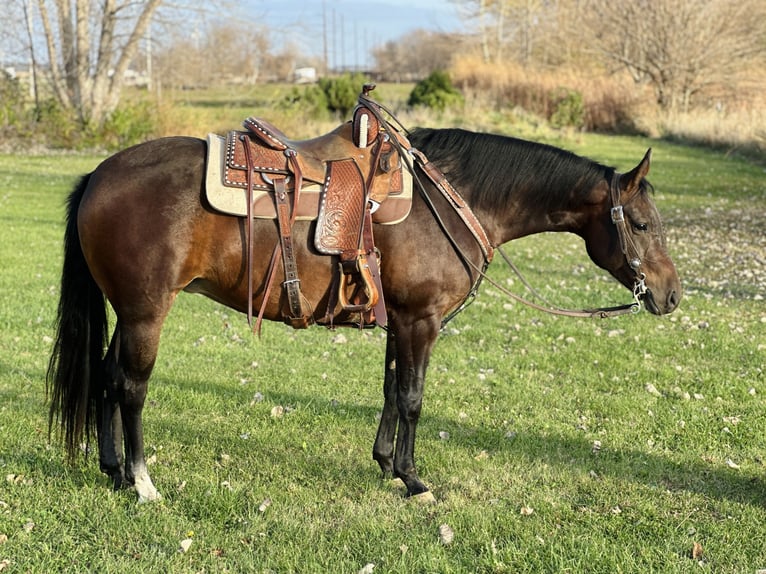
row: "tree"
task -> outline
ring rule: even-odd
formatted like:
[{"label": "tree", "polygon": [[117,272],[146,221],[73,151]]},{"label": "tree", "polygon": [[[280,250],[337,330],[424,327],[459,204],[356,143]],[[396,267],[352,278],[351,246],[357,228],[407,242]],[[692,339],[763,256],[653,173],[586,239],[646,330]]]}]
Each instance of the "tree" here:
[{"label": "tree", "polygon": [[63,108],[74,113],[82,125],[101,125],[110,112],[116,109],[125,80],[125,73],[135,56],[149,26],[153,15],[163,0],[145,0],[138,2],[127,0],[105,0],[98,4],[85,0],[37,0],[37,9],[45,40],[48,64],[47,68],[48,80],[54,97]]},{"label": "tree", "polygon": [[629,71],[636,83],[649,83],[654,89],[658,103],[665,109],[688,110],[694,96],[713,84],[734,84],[739,73],[746,73],[764,64],[764,21],[766,9],[762,0],[641,0],[592,0],[589,12],[592,18],[593,39],[598,52],[605,60]]},{"label": "tree", "polygon": [[155,51],[155,66],[162,85],[173,87],[201,87],[226,83],[251,85],[256,83],[263,74],[269,73],[268,66],[270,51],[270,44],[268,31],[265,26],[243,21],[215,21],[204,26],[200,23],[195,23],[191,34],[186,30],[173,31],[164,37],[164,47]]},{"label": "tree", "polygon": [[400,37],[394,41],[390,41],[372,51],[376,64],[376,70],[384,78],[394,81],[402,81],[422,79],[435,70],[448,68],[453,56],[460,51],[464,44],[462,37],[458,35],[449,33],[433,32],[425,30],[416,30]]},{"label": "tree", "polygon": [[485,63],[502,64],[509,61],[514,61],[525,66],[558,63],[569,58],[575,46],[582,43],[583,30],[576,25],[578,14],[586,0],[450,0],[459,7],[473,33],[474,43]]}]

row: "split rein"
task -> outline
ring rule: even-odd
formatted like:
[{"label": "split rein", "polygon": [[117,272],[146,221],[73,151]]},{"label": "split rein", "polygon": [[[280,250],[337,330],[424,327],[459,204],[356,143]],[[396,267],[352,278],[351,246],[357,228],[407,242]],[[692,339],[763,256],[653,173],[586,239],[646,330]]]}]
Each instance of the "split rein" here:
[{"label": "split rein", "polygon": [[[607,318],[637,313],[641,310],[640,297],[648,292],[645,282],[645,274],[640,271],[641,261],[636,248],[627,231],[622,206],[619,202],[619,175],[615,172],[610,183],[611,219],[617,230],[622,251],[636,277],[633,289],[634,302],[622,305],[595,309],[575,310],[563,309],[550,304],[528,282],[500,246],[492,246],[482,226],[469,207],[440,170],[431,164],[419,150],[404,145],[381,112],[385,111],[404,132],[409,133],[390,111],[371,99],[364,93],[361,98],[391,136],[391,141],[405,160],[421,195],[441,228],[466,267],[477,273],[477,278],[463,302],[442,321],[442,327],[470,304],[475,297],[482,280],[486,281],[505,295],[534,309],[555,315],[579,318]],[[464,252],[447,228],[414,168],[413,162],[417,162],[423,171],[447,200],[465,224],[482,250],[484,261],[482,267],[477,266]],[[504,260],[534,297],[541,301],[544,305],[537,304],[514,293],[487,275],[486,271],[493,257],[493,250],[498,250]]]}]

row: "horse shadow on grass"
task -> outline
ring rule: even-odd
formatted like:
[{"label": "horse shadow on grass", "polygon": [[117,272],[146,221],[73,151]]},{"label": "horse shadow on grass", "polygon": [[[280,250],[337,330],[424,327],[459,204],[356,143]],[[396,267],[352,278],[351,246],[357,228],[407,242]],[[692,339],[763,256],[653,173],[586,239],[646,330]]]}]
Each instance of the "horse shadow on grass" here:
[{"label": "horse shadow on grass", "polygon": [[[705,463],[704,460],[677,462],[658,454],[632,449],[610,452],[607,448],[594,458],[592,441],[582,438],[519,429],[513,440],[498,441],[496,433],[462,420],[459,432],[451,433],[447,448],[459,448],[475,454],[477,448],[496,453],[503,451],[522,461],[534,461],[554,467],[568,467],[574,472],[589,473],[595,469],[599,476],[611,476],[667,491],[684,491],[715,499],[762,507],[766,502],[766,484],[762,478]],[[260,461],[260,473],[280,475],[282,481],[297,457],[309,460],[301,465],[302,480],[310,479],[322,483],[333,483],[341,470],[346,479],[364,482],[372,467],[371,458],[357,458],[357,454],[326,457],[316,453],[316,443],[323,441],[323,419],[329,416],[336,420],[361,421],[370,421],[369,441],[355,450],[370,454],[376,427],[376,417],[380,411],[380,404],[374,405],[331,400],[328,395],[323,397],[281,392],[268,392],[268,403],[297,406],[299,410],[307,408],[316,415],[316,428],[300,427],[305,436],[295,436],[296,444],[314,442],[308,450],[301,449],[292,454],[284,451],[280,455],[264,441],[258,441],[258,432],[246,443],[252,457]],[[91,441],[89,454],[85,462],[74,469],[48,449],[37,449],[33,452],[7,452],[2,455],[7,468],[26,468],[55,480],[67,480],[80,487],[93,485],[98,463],[95,441]],[[210,442],[209,426],[184,417],[169,419],[160,415],[146,425],[147,440],[150,444],[161,434],[177,436],[193,450],[193,445]],[[426,410],[421,418],[421,436],[424,428],[454,428],[456,421]],[[219,389],[207,381],[183,381],[183,387],[191,391],[217,393]],[[220,453],[229,448],[237,449],[243,438],[221,434],[219,438]],[[213,453],[199,464],[213,466],[217,464]],[[427,447],[421,446],[420,453],[427,458]],[[261,424],[254,414],[252,428]],[[159,404],[154,407],[161,414],[164,405]],[[317,458],[318,464],[310,464],[310,458]],[[109,480],[101,474],[105,486]],[[424,473],[423,478],[429,483],[429,477]],[[343,464],[343,469],[332,467]]]},{"label": "horse shadow on grass", "polygon": [[[513,440],[497,438],[497,431],[490,431],[466,421],[460,421],[460,432],[451,433],[446,448],[461,448],[474,456],[478,448],[491,453],[504,452],[520,461],[534,461],[551,466],[571,468],[573,472],[589,473],[595,470],[599,476],[613,476],[651,487],[673,492],[685,491],[716,499],[757,506],[766,505],[766,484],[762,478],[736,470],[707,463],[703,460],[677,462],[659,453],[649,453],[636,449],[604,450],[595,455],[592,441],[585,437],[570,436],[519,429]],[[313,396],[287,392],[266,392],[268,404],[297,406],[298,410],[310,409],[316,416],[316,427],[310,421],[299,428],[305,435],[296,438],[296,443],[322,441],[327,417],[357,426],[369,422],[369,440],[354,450],[363,454],[361,459],[356,455],[327,458],[317,457],[322,461],[312,472],[316,481],[336,481],[339,469],[332,467],[333,462],[344,465],[343,472],[349,479],[358,474],[363,477],[376,464],[371,462],[371,450],[382,402],[375,404],[332,400],[330,389],[325,396]],[[443,417],[425,408],[421,418],[419,452],[421,456],[428,458],[427,432],[436,428],[455,428],[455,419]],[[316,443],[307,451],[300,451],[282,461],[267,445],[259,445],[257,437],[253,437],[250,444],[263,456],[263,465],[290,465],[295,457],[312,457],[311,451],[316,449]],[[183,432],[189,441],[203,440],[203,430],[194,428],[194,423],[178,422],[179,429],[167,428],[165,432]],[[199,381],[199,389],[212,392],[211,385]],[[220,437],[225,444],[238,437]],[[420,477],[430,484],[428,475],[424,474]],[[253,420],[253,427],[258,427],[258,420]],[[438,490],[439,484],[431,484]]]}]

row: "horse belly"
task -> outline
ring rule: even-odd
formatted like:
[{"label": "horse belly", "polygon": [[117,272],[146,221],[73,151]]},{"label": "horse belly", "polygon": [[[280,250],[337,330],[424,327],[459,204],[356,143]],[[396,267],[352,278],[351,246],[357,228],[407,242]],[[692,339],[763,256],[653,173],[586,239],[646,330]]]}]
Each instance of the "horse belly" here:
[{"label": "horse belly", "polygon": [[[226,217],[236,227],[228,233],[220,235],[211,247],[213,252],[208,269],[185,287],[185,291],[204,295],[236,310],[246,313],[248,292],[246,252],[247,248],[245,222],[242,218]],[[265,319],[281,321],[288,309],[283,283],[285,279],[284,267],[281,261],[281,250],[275,221],[257,220],[253,224],[252,290],[254,314],[260,312],[267,290],[269,295],[262,312]],[[318,254],[313,246],[314,223],[300,221],[295,224],[292,231],[293,248],[300,286],[301,294],[312,310],[315,321],[319,321],[326,315],[332,279],[338,261],[333,257]],[[275,250],[279,250],[278,263],[269,274]]]}]

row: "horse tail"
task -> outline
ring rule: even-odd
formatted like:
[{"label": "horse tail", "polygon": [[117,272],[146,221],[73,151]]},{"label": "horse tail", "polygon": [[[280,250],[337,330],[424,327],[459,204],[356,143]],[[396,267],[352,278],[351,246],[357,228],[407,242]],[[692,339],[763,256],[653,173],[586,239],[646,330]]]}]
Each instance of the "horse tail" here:
[{"label": "horse tail", "polygon": [[103,380],[103,357],[107,334],[107,319],[105,297],[95,281],[88,266],[80,243],[77,220],[78,209],[90,179],[90,174],[82,178],[68,197],[64,243],[64,258],[56,323],[57,333],[47,371],[46,392],[50,399],[49,422],[49,438],[54,427],[58,425],[69,459],[73,461],[83,440],[89,441],[95,422],[96,405],[98,385],[93,383]]}]

